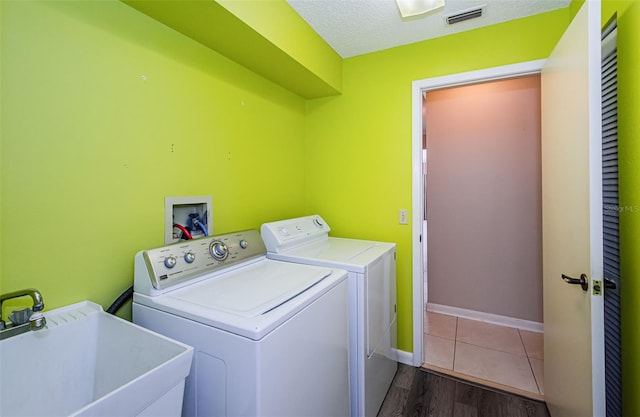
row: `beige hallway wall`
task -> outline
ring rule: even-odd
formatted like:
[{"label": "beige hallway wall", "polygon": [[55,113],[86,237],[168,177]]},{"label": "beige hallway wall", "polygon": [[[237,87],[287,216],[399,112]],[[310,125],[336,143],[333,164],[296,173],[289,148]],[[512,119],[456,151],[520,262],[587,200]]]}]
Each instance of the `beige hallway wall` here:
[{"label": "beige hallway wall", "polygon": [[428,302],[542,323],[540,124],[540,81],[538,75],[428,92],[426,100],[427,167],[428,267]]}]

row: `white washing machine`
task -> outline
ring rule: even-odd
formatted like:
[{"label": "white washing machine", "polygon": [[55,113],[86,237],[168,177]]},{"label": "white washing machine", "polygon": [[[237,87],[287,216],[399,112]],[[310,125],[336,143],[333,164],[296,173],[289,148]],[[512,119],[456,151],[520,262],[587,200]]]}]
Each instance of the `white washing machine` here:
[{"label": "white washing machine", "polygon": [[348,284],[346,271],[334,268],[307,266],[267,259],[264,243],[256,230],[246,231],[182,242],[159,248],[139,252],[135,257],[133,322],[194,347],[194,356],[190,373],[186,380],[183,416],[346,416],[350,412],[348,332]]},{"label": "white washing machine", "polygon": [[261,234],[267,248],[269,258],[278,260],[325,267],[347,269],[349,278],[350,355],[351,371],[350,379],[351,399],[351,416],[376,416],[397,370],[396,275],[396,245],[392,243],[330,237],[328,224],[318,215],[304,217],[262,224]]}]

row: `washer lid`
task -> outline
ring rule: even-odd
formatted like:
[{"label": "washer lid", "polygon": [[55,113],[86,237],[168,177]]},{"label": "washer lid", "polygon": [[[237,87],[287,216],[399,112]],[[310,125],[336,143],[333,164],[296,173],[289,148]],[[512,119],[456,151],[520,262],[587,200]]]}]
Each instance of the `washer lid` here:
[{"label": "washer lid", "polygon": [[339,269],[320,268],[315,266],[265,259],[234,270],[207,277],[195,283],[156,296],[134,293],[134,302],[242,336],[255,340],[261,339],[299,312],[347,279],[347,272]]},{"label": "washer lid", "polygon": [[172,296],[177,299],[248,318],[258,316],[270,311],[312,287],[332,273],[330,269],[321,268],[307,269],[302,271],[280,262],[267,262],[221,275],[220,277],[205,281],[198,285],[188,287]]}]

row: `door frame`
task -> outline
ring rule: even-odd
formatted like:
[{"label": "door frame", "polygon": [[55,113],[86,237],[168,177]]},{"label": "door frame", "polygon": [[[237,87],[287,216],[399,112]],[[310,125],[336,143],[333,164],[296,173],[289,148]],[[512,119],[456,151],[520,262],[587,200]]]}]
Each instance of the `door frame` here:
[{"label": "door frame", "polygon": [[424,193],[423,174],[422,130],[423,118],[422,101],[423,93],[440,89],[531,75],[540,74],[546,60],[542,59],[514,64],[413,81],[412,86],[412,231],[412,293],[413,315],[413,354],[399,357],[401,362],[415,366],[421,366],[423,362],[423,353],[424,313],[427,301],[424,296],[425,292],[425,282],[427,278],[423,262],[424,246],[427,236],[422,236],[423,230],[423,207],[425,199]]}]

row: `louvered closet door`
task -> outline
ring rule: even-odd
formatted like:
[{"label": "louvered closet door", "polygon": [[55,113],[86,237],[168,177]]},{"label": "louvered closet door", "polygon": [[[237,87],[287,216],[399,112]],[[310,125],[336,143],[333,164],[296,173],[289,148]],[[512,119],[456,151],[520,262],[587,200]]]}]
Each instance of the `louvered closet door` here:
[{"label": "louvered closet door", "polygon": [[621,343],[620,320],[620,282],[619,259],[619,201],[618,197],[617,104],[617,54],[615,46],[615,29],[606,36],[614,36],[603,40],[602,69],[602,133],[603,150],[602,154],[603,166],[603,233],[604,278],[615,283],[617,288],[605,288],[604,306],[605,336],[605,365],[606,411],[608,417],[622,416],[621,397]]}]

